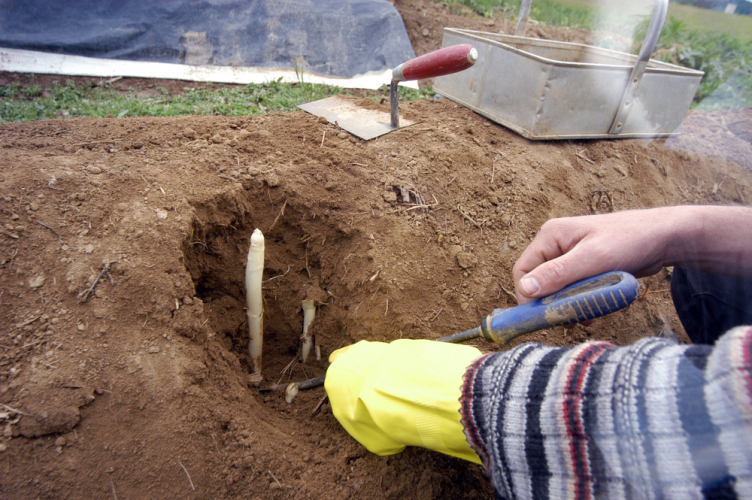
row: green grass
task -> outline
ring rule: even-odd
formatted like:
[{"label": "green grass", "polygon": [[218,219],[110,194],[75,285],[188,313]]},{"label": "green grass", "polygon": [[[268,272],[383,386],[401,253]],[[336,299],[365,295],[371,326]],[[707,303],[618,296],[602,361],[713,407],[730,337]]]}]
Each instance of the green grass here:
[{"label": "green grass", "polygon": [[[625,2],[621,0],[560,0],[556,1],[536,0],[532,5],[531,14],[537,10],[538,17],[533,15],[534,19],[554,25],[575,26],[590,30],[598,27],[594,22],[603,22],[603,18],[616,18],[625,19],[625,24],[631,18],[641,13],[649,15],[653,2],[644,0]],[[670,2],[667,16],[682,20],[689,30],[707,31],[727,34],[738,38],[743,41],[752,40],[752,16],[730,15],[721,12]],[[474,11],[487,15],[495,10],[510,12],[516,15],[519,9],[520,0],[501,2],[497,0],[467,0],[466,5],[475,4]]]},{"label": "green grass", "polygon": [[194,88],[186,87],[180,95],[169,96],[165,89],[158,89],[159,95],[152,97],[140,97],[134,90],[118,91],[105,85],[75,85],[70,79],[63,84],[55,83],[43,93],[41,88],[34,85],[24,88],[16,84],[0,87],[0,122],[21,121],[75,116],[102,117],[109,115],[118,117],[135,116],[174,116],[191,114],[196,115],[249,115],[277,111],[292,111],[300,103],[343,92],[341,88],[303,83],[289,84],[273,81],[265,84],[210,90],[203,87]]},{"label": "green grass", "polygon": [[[752,17],[728,14],[673,3],[669,4],[669,17],[664,25],[654,58],[706,72],[695,96],[693,106],[706,109],[740,108],[752,105]],[[530,17],[543,25],[564,26],[587,30],[600,30],[618,34],[621,41],[606,36],[593,38],[593,44],[619,50],[638,52],[648,24],[652,1],[626,2],[619,0],[537,0],[532,3]],[[521,0],[433,0],[446,3],[456,10],[460,4],[484,16],[509,15],[516,17]],[[628,47],[620,47],[624,39],[637,40]]]},{"label": "green grass", "polygon": [[[703,71],[705,75],[695,96],[695,102],[701,109],[711,109],[734,108],[752,106],[752,40],[744,40],[726,33],[714,31],[688,29],[684,21],[672,16],[664,25],[654,57],[663,61]],[[647,29],[643,24],[641,31]]]},{"label": "green grass", "polygon": [[[103,82],[87,85],[76,85],[68,79],[64,84],[57,82],[45,90],[34,84],[23,87],[17,84],[0,87],[0,123],[71,117],[122,117],[149,116],[210,115],[235,116],[294,111],[299,104],[324,98],[332,95],[346,93],[342,88],[301,82],[293,83],[283,83],[278,80],[265,83],[211,90],[203,86],[184,88],[182,93],[170,96],[164,88],[158,88],[159,95],[152,97],[139,96],[134,89],[116,89]],[[400,99],[406,102],[432,95],[431,88],[421,91],[400,87]],[[389,89],[385,86],[371,94],[377,99],[387,94]]]},{"label": "green grass", "polygon": [[671,3],[669,6],[669,15],[682,20],[689,29],[725,33],[746,41],[752,40],[752,16],[734,15],[729,15],[722,12],[713,11],[682,4]]}]

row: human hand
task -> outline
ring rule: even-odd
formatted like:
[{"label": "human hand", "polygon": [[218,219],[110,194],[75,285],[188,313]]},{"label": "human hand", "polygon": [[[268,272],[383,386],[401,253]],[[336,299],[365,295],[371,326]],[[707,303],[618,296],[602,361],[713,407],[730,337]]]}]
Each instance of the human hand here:
[{"label": "human hand", "polygon": [[325,385],[334,415],[347,432],[370,451],[378,455],[398,454],[407,446],[419,446],[481,464],[479,458],[466,441],[459,413],[461,390],[465,370],[482,352],[470,346],[423,340],[398,340],[389,344],[363,341],[336,351],[329,356],[331,364],[326,374]]},{"label": "human hand", "polygon": [[618,270],[628,272],[638,277],[652,275],[659,271],[666,261],[666,252],[671,242],[681,214],[673,207],[659,209],[627,211],[610,214],[553,219],[545,223],[533,241],[522,254],[513,268],[513,275],[517,300],[521,304],[555,292],[576,281],[605,272]]}]

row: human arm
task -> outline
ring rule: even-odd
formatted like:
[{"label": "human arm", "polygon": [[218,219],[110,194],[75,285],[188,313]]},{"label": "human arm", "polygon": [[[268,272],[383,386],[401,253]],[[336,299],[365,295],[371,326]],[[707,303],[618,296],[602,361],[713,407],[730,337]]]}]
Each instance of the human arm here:
[{"label": "human arm", "polygon": [[714,347],[680,345],[658,338],[647,338],[624,348],[600,341],[569,348],[552,348],[529,342],[509,351],[482,356],[467,370],[462,391],[462,421],[468,441],[480,456],[496,490],[502,498],[703,498],[737,498],[733,493],[752,492],[752,363],[748,354],[752,348],[752,327],[739,327],[722,336]]},{"label": "human arm", "polygon": [[678,266],[707,272],[752,278],[752,207],[678,206],[619,212],[611,214],[552,219],[545,223],[533,241],[519,258],[512,270],[518,302],[525,303],[535,298],[551,294],[576,281],[605,272],[616,270],[626,271],[638,277],[651,275],[665,266]]},{"label": "human arm", "polygon": [[728,493],[752,492],[752,373],[752,327],[738,327],[723,335],[714,346],[681,345],[659,338],[648,338],[622,348],[606,342],[591,342],[568,348],[554,348],[528,342],[511,350],[482,356],[475,347],[426,341],[401,340],[392,343],[362,342],[333,353],[325,382],[334,415],[350,435],[375,454],[387,455],[401,452],[407,446],[422,446],[484,465],[496,491],[504,498],[702,498],[736,498]]}]

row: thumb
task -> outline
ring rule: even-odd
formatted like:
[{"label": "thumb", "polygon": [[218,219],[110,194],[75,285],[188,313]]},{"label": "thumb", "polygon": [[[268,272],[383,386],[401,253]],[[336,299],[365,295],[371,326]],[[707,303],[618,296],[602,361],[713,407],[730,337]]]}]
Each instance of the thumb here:
[{"label": "thumb", "polygon": [[589,266],[590,262],[583,263],[583,259],[578,259],[574,250],[557,258],[543,263],[522,277],[517,285],[518,292],[522,295],[520,303],[527,302],[532,299],[549,295],[560,290],[568,285],[585,278],[598,274],[600,271]]}]

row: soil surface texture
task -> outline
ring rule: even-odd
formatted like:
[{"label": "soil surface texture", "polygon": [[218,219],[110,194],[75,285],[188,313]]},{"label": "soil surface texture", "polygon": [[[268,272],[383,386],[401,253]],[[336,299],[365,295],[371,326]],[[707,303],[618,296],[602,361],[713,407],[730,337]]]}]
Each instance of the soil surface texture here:
[{"label": "soil surface texture", "polygon": [[[691,113],[675,139],[532,142],[445,98],[401,104],[401,115],[418,123],[366,142],[305,112],[247,117],[215,117],[72,119],[0,125],[0,498],[115,499],[375,498],[493,498],[483,467],[417,448],[387,458],[370,454],[342,429],[332,415],[323,387],[303,391],[288,405],[282,392],[261,392],[250,383],[244,278],[250,234],[257,227],[265,234],[263,387],[324,375],[331,351],[360,340],[435,339],[474,327],[495,308],[514,306],[511,266],[548,218],[679,204],[752,204],[752,110]],[[530,340],[564,347],[595,338],[625,345],[647,335],[672,335],[687,342],[668,293],[670,269],[641,282],[643,297],[627,309],[571,329],[553,328],[519,338],[506,347],[473,340],[482,351],[496,351]],[[452,13],[444,3],[396,1],[418,55],[439,47],[444,26],[510,33],[514,22]],[[308,298],[318,303],[314,329],[320,359],[297,361],[302,329],[301,301]],[[588,34],[551,28],[532,30],[531,36],[584,41]],[[388,103],[354,99],[388,112]]]}]

